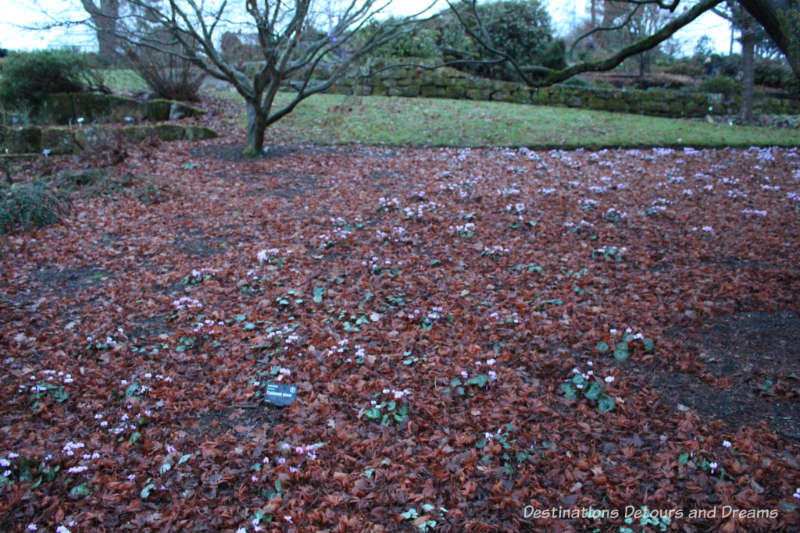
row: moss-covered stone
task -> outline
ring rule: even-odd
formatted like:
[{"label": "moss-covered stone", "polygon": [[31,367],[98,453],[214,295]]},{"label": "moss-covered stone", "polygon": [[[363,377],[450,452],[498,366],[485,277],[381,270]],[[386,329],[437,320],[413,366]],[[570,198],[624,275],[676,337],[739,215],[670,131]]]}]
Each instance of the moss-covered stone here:
[{"label": "moss-covered stone", "polygon": [[42,150],[49,150],[52,155],[62,154],[70,154],[76,152],[78,148],[75,139],[73,131],[69,128],[65,127],[49,127],[42,128],[41,137]]},{"label": "moss-covered stone", "polygon": [[17,153],[37,153],[41,152],[41,129],[35,126],[19,127],[6,127],[4,126],[0,128],[0,152]]},{"label": "moss-covered stone", "polygon": [[172,101],[164,99],[154,99],[146,102],[144,116],[146,120],[157,122],[169,120],[170,109],[172,104]]},{"label": "moss-covered stone", "polygon": [[172,101],[169,110],[169,120],[176,120],[189,117],[197,117],[205,114],[205,110],[177,101]]},{"label": "moss-covered stone", "polygon": [[117,133],[116,129],[97,125],[91,125],[75,130],[74,136],[75,142],[81,150],[91,150],[98,149],[102,147],[110,145],[116,141],[115,137]]},{"label": "moss-covered stone", "polygon": [[62,93],[49,95],[44,101],[36,114],[37,121],[47,124],[69,125],[74,124],[96,122],[100,123],[122,121],[126,116],[136,121],[142,117],[141,106],[136,100],[114,95],[95,93]]},{"label": "moss-covered stone", "polygon": [[159,139],[166,141],[171,141],[184,140],[186,133],[184,127],[176,124],[158,124],[152,128],[154,133]]},{"label": "moss-covered stone", "polygon": [[119,130],[122,136],[127,142],[141,142],[149,140],[155,137],[154,126],[150,125],[132,125],[123,127]]},{"label": "moss-covered stone", "polygon": [[185,126],[184,138],[188,140],[201,140],[210,139],[218,137],[217,132],[211,128],[206,127],[192,126]]}]

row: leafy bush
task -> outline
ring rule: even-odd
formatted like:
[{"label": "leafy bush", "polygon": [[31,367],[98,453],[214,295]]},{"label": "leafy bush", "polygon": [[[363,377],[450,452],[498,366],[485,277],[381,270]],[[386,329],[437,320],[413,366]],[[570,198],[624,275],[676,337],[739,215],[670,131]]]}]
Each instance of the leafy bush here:
[{"label": "leafy bush", "polygon": [[740,83],[728,77],[722,76],[712,78],[708,78],[701,83],[700,88],[703,91],[711,93],[722,93],[726,98],[730,98],[741,92],[741,87]]},{"label": "leafy bush", "polygon": [[178,55],[181,51],[180,45],[162,32],[153,32],[144,39],[158,50],[154,49],[129,45],[125,47],[126,55],[134,69],[147,84],[150,89],[162,98],[184,101],[197,101],[199,97],[199,90],[206,73]]},{"label": "leafy bush", "polygon": [[88,56],[71,49],[45,50],[29,52],[12,52],[3,62],[3,74],[0,80],[0,100],[6,107],[15,108],[27,106],[34,107],[38,106],[47,94],[67,92],[77,92],[100,87],[101,83],[94,70]]},{"label": "leafy bush", "polygon": [[61,194],[52,190],[42,181],[38,180],[28,184],[16,184],[0,189],[0,234],[10,232],[17,226],[27,229],[57,223],[69,210],[69,206],[65,197]]},{"label": "leafy bush", "polygon": [[[477,18],[469,11],[462,8],[460,12],[464,20],[474,33],[481,34],[481,26],[485,29],[492,46],[503,51],[513,57],[522,65],[541,65],[552,68],[563,68],[565,64],[565,45],[563,40],[554,38],[550,18],[543,5],[537,0],[510,0],[478,5],[476,10]],[[454,14],[448,13],[441,17],[439,44],[445,52],[445,59],[466,59],[489,60],[495,57],[470,36]],[[518,77],[509,66],[499,63],[472,63],[458,67],[475,75],[498,79],[515,81]]]},{"label": "leafy bush", "polygon": [[[408,31],[402,33],[387,43],[377,48],[370,54],[374,57],[391,58],[441,59],[441,54],[437,45],[438,32],[432,28],[418,23],[409,27]],[[393,18],[381,23],[375,23],[364,31],[368,35],[379,30],[381,26],[397,23]]]},{"label": "leafy bush", "polygon": [[770,87],[791,90],[792,86],[796,79],[788,65],[784,62],[760,58],[756,58],[754,65],[754,80],[755,84]]}]

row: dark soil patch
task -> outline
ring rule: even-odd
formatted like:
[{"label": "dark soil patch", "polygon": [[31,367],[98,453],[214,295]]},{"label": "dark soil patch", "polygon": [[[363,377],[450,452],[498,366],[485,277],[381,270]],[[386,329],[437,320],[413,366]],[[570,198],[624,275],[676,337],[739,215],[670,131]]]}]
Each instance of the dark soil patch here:
[{"label": "dark soil patch", "polygon": [[271,188],[266,190],[258,189],[269,195],[286,199],[292,200],[298,197],[303,196],[308,192],[314,189],[318,178],[314,175],[302,174],[286,173],[280,175],[282,182],[280,186]]},{"label": "dark soil patch", "polygon": [[168,314],[161,314],[148,317],[143,317],[136,319],[131,322],[131,326],[127,333],[128,338],[135,344],[139,344],[145,341],[156,342],[161,334],[170,334],[174,331],[167,325]]},{"label": "dark soil patch", "polygon": [[744,312],[724,316],[693,331],[680,331],[675,334],[685,337],[690,346],[696,349],[706,373],[702,376],[654,369],[653,386],[660,390],[665,400],[674,405],[682,404],[695,410],[704,417],[721,420],[733,426],[756,425],[765,420],[776,431],[786,436],[800,439],[800,315],[790,311],[774,312]]},{"label": "dark soil patch", "polygon": [[189,423],[191,427],[190,432],[201,434],[207,437],[212,437],[232,431],[241,436],[248,436],[252,432],[281,423],[282,409],[263,403],[226,408],[198,413]]},{"label": "dark soil patch", "polygon": [[382,158],[395,158],[401,154],[384,149],[337,147],[326,147],[306,145],[276,145],[266,146],[264,154],[256,158],[252,158],[244,156],[245,145],[238,143],[229,143],[227,144],[216,144],[199,146],[192,149],[190,153],[192,157],[202,157],[231,162],[256,162],[261,160],[285,157],[298,154],[311,155],[340,154],[350,156],[358,156]]},{"label": "dark soil patch", "polygon": [[221,253],[222,249],[218,245],[213,239],[204,238],[190,239],[186,239],[178,237],[174,241],[174,246],[179,250],[185,254],[203,258],[212,257]]},{"label": "dark soil patch", "polygon": [[92,266],[76,266],[78,267],[52,268],[47,268],[41,269],[32,274],[33,281],[44,284],[55,290],[62,291],[76,292],[87,287],[100,284],[113,277],[113,274],[103,269]]},{"label": "dark soil patch", "polygon": [[210,237],[200,230],[192,230],[190,231],[185,231],[183,236],[176,236],[173,242],[175,248],[188,255],[204,258],[212,257],[221,254],[234,243],[243,240],[241,236],[234,234],[230,234]]}]

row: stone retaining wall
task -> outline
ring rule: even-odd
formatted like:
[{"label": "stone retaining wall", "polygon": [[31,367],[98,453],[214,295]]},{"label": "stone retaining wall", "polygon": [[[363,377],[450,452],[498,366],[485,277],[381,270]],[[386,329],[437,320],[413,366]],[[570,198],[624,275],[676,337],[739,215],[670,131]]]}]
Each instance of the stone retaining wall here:
[{"label": "stone retaining wall", "polygon": [[127,141],[137,142],[155,138],[165,141],[217,138],[217,133],[210,128],[189,125],[171,124],[158,124],[156,125],[134,125],[128,126],[94,125],[78,127],[38,126],[12,127],[0,126],[0,152],[15,154],[68,154],[103,146],[114,141],[117,136]]},{"label": "stone retaining wall", "polygon": [[126,122],[133,123],[145,121],[156,122],[202,115],[206,111],[176,101],[161,99],[142,101],[115,95],[95,93],[63,93],[49,95],[44,101],[39,109],[33,113],[34,122],[41,124],[74,125],[80,123],[113,123]]},{"label": "stone retaining wall", "polygon": [[[451,68],[429,70],[410,68],[402,68],[386,71],[372,78],[346,79],[340,80],[329,92],[344,94],[447,98],[511,102],[515,103],[570,107],[670,117],[703,117],[707,115],[722,115],[737,114],[739,109],[738,97],[726,100],[721,94],[711,94],[702,92],[653,89],[645,90],[625,90],[588,88],[565,85],[560,85],[543,88],[531,88],[521,84],[477,78]],[[755,112],[761,114],[800,114],[800,103],[797,99],[770,97],[756,97]]]}]

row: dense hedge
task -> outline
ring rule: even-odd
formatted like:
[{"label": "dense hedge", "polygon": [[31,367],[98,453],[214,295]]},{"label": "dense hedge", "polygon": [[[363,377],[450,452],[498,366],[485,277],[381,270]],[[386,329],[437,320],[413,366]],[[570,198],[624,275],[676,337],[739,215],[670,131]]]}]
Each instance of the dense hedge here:
[{"label": "dense hedge", "polygon": [[101,82],[94,69],[89,56],[69,48],[59,50],[44,50],[28,52],[11,52],[3,61],[3,74],[0,80],[0,101],[6,108],[16,108],[22,106],[36,108],[48,94],[70,92],[78,92],[101,86]]}]

